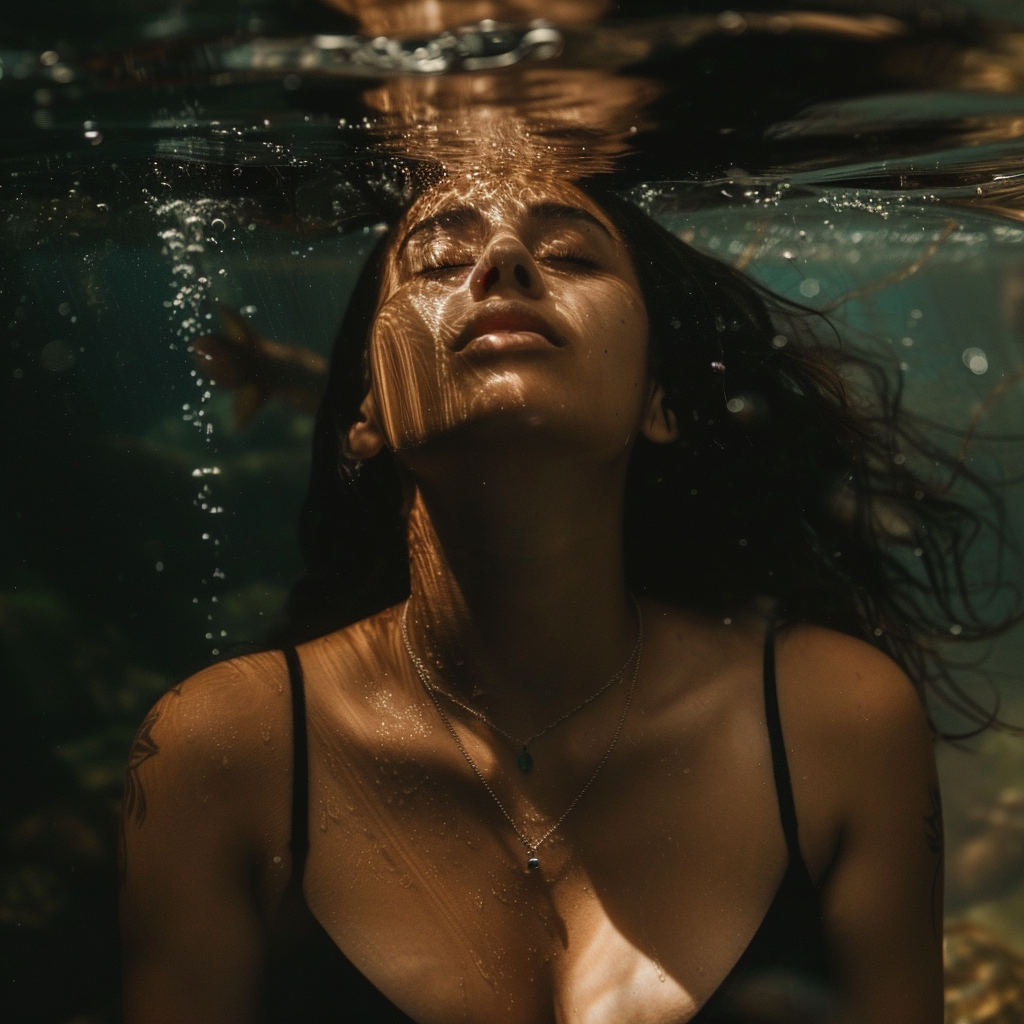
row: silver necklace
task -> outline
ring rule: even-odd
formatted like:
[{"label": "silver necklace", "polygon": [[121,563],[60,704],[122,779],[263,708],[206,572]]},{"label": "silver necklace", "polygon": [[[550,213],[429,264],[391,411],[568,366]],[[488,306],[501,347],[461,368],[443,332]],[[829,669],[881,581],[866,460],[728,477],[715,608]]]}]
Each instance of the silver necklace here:
[{"label": "silver necklace", "polygon": [[[541,867],[536,851],[559,827],[589,789],[612,754],[624,724],[632,701],[642,653],[643,629],[642,613],[634,598],[638,622],[638,637],[630,659],[635,661],[625,704],[609,746],[581,790],[549,829],[536,839],[532,841],[518,826],[470,755],[438,699],[438,689],[431,684],[429,672],[412,648],[407,629],[408,600],[404,606],[401,618],[401,630],[403,642],[412,664],[438,714],[462,755],[513,830],[528,853],[527,868],[532,871]],[[612,680],[621,677],[629,666],[629,661]],[[596,698],[594,694],[579,707],[585,706]],[[599,693],[610,686],[610,681]]]},{"label": "silver necklace", "polygon": [[[623,665],[610,679],[578,705],[565,713],[545,727],[525,739],[518,738],[500,727],[481,711],[460,700],[447,691],[427,681],[423,683],[431,693],[442,696],[485,723],[488,727],[520,748],[516,763],[521,772],[528,774],[534,766],[534,758],[529,749],[530,744],[542,737],[596,700],[624,677],[630,665],[639,654],[643,630],[638,627],[636,643]],[[420,667],[426,671],[425,666],[412,649],[407,630],[407,603],[402,616],[402,636],[410,658],[423,678]],[[633,598],[638,624],[641,620],[639,607]]]}]

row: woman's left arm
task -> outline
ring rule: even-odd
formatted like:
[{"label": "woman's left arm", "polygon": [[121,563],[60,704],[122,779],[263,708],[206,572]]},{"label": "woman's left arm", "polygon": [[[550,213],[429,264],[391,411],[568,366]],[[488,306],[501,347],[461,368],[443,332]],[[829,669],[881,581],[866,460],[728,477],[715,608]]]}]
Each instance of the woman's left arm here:
[{"label": "woman's left arm", "polygon": [[[932,736],[921,702],[908,678],[891,660],[865,643],[816,629],[814,635],[794,640],[792,647],[810,646],[802,658],[791,648],[787,660],[798,667],[797,691],[813,685],[817,694],[804,705],[817,708],[809,714],[793,707],[797,728],[809,741],[802,751],[797,735],[794,739],[794,789],[799,808],[802,796],[817,808],[829,808],[836,852],[822,884],[823,911],[846,1000],[849,1024],[942,1024],[943,829]],[[790,691],[790,703],[801,694]]]}]

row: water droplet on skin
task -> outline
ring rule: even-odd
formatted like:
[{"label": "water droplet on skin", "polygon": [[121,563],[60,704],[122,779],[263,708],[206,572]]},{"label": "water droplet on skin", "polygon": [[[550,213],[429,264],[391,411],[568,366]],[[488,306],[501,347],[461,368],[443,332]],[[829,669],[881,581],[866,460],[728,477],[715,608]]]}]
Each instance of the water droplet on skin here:
[{"label": "water droplet on skin", "polygon": [[820,283],[815,279],[811,278],[807,278],[800,283],[799,288],[800,294],[805,297],[811,298],[819,294],[820,290]]}]

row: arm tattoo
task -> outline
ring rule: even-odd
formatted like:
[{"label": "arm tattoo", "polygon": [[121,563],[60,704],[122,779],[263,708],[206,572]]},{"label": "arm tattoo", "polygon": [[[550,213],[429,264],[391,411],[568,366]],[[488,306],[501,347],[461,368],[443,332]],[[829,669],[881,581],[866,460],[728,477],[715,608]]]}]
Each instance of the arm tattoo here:
[{"label": "arm tattoo", "polygon": [[926,843],[930,852],[937,857],[932,882],[932,899],[933,929],[937,938],[942,936],[942,922],[938,919],[940,902],[938,898],[939,888],[943,882],[944,848],[944,833],[940,793],[937,786],[929,785],[930,811],[924,818]]},{"label": "arm tattoo", "polygon": [[[124,796],[120,828],[118,859],[121,884],[125,883],[127,875],[125,827],[130,818],[138,828],[144,823],[147,811],[146,796],[139,777],[139,769],[144,762],[158,753],[160,748],[151,733],[162,715],[162,702],[158,702],[147,714],[137,732],[129,754],[125,782]],[[181,689],[180,683],[168,692],[178,695]]]}]

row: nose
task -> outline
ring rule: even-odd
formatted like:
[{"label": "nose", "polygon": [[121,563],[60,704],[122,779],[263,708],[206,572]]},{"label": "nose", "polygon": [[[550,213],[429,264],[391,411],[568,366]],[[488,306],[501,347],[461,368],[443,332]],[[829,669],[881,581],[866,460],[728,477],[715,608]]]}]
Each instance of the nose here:
[{"label": "nose", "polygon": [[545,292],[539,269],[528,250],[519,239],[511,235],[505,235],[495,239],[487,247],[471,273],[469,285],[473,300],[480,301],[494,294],[516,294],[533,299],[540,299]]}]

